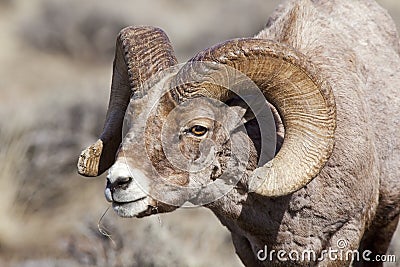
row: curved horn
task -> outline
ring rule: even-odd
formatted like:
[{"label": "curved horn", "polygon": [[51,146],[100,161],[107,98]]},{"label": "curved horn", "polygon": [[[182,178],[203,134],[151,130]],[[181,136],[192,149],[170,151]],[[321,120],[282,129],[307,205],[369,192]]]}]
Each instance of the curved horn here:
[{"label": "curved horn", "polygon": [[153,75],[158,72],[169,67],[177,64],[172,47],[166,34],[160,29],[152,27],[128,27],[121,30],[117,38],[115,56],[113,66],[113,74],[109,104],[104,127],[101,135],[97,142],[84,150],[81,154],[78,161],[78,173],[85,176],[98,176],[110,167],[115,162],[115,155],[122,140],[122,128],[124,116],[132,93],[139,89],[142,84]]},{"label": "curved horn", "polygon": [[[190,61],[209,61],[227,65],[245,74],[261,89],[266,99],[278,110],[285,127],[285,136],[283,145],[275,157],[264,165],[254,170],[250,178],[249,187],[250,191],[265,196],[275,197],[289,194],[299,189],[308,183],[318,174],[329,158],[332,152],[334,144],[334,133],[336,126],[336,110],[333,93],[330,87],[318,74],[314,66],[302,54],[287,46],[268,40],[262,39],[247,38],[230,40],[199,53]],[[232,96],[230,92],[212,84],[208,81],[190,86],[176,87],[174,98],[181,99],[194,96],[197,87],[201,95],[210,95],[224,101]],[[207,70],[196,70],[189,62],[181,70],[177,77],[179,79],[183,77],[188,81],[188,77],[198,77],[200,71],[206,74]]]}]

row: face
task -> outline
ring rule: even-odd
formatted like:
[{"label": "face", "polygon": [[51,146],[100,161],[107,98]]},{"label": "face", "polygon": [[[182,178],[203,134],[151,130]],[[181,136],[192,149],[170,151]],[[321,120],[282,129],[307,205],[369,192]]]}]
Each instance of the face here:
[{"label": "face", "polygon": [[[175,76],[180,68],[175,68],[161,79],[149,84],[147,94],[139,96],[133,96],[126,114],[124,137],[114,165],[109,170],[107,187],[105,191],[106,198],[113,203],[114,210],[122,217],[144,216],[160,212],[167,212],[186,205],[205,205],[223,197],[235,187],[240,180],[245,180],[247,174],[257,167],[257,161],[267,160],[273,157],[275,145],[275,124],[264,97],[251,80],[225,68],[208,73],[216,67],[202,63],[197,67],[207,75],[193,77],[210,85],[210,80],[216,92],[234,97],[225,102],[204,96],[213,91],[201,82],[194,83],[185,76]],[[187,97],[177,100],[182,84],[187,92],[182,93]],[[260,144],[270,137],[273,148]],[[253,123],[258,117],[265,121],[261,124]],[[174,77],[186,77],[182,80],[172,78]],[[222,89],[230,88],[228,92]]]},{"label": "face", "polygon": [[234,187],[244,174],[249,161],[250,152],[253,147],[244,126],[243,119],[246,109],[239,106],[229,106],[217,100],[203,97],[187,100],[179,105],[173,104],[166,93],[163,97],[156,96],[159,101],[152,101],[152,96],[132,100],[127,116],[131,118],[127,123],[128,130],[123,141],[115,163],[109,171],[106,198],[113,203],[114,210],[121,216],[126,217],[150,215],[154,213],[171,211],[188,203],[192,205],[204,205],[222,197]]}]

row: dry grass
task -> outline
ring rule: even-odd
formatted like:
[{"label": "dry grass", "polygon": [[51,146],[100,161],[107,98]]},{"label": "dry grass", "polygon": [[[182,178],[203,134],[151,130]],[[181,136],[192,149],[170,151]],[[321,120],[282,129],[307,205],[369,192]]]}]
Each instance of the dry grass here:
[{"label": "dry grass", "polygon": [[[123,26],[145,24],[159,26],[168,33],[181,61],[187,59],[197,51],[228,38],[252,35],[262,28],[273,7],[280,1],[219,1],[217,5],[213,0],[197,1],[159,0],[151,3],[144,0],[136,1],[134,5],[122,0],[108,1],[16,0],[12,1],[2,0],[0,4],[0,37],[1,41],[0,58],[0,163],[0,203],[0,266],[30,267],[45,266],[241,266],[232,246],[229,234],[207,209],[183,209],[170,214],[141,219],[122,220],[111,211],[106,214],[103,223],[112,236],[112,240],[100,234],[97,228],[97,221],[108,206],[103,197],[104,177],[94,180],[86,180],[76,175],[75,164],[80,150],[95,140],[101,129],[108,98],[115,33]],[[395,0],[381,0],[396,18],[400,18],[400,4]],[[393,241],[392,251],[399,254],[400,240],[399,234]],[[210,11],[211,4],[218,6]]]}]

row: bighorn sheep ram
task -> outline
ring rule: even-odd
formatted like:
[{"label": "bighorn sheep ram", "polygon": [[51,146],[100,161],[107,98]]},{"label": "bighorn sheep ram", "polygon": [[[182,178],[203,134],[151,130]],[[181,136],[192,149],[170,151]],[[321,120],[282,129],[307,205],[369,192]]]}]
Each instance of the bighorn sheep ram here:
[{"label": "bighorn sheep ram", "polygon": [[[246,266],[272,265],[277,266],[321,265],[330,266],[363,265],[367,259],[361,258],[362,252],[371,251],[367,258],[374,260],[373,255],[385,254],[399,219],[400,207],[400,46],[394,23],[386,12],[372,0],[291,0],[280,6],[268,21],[266,28],[254,37],[229,40],[200,52],[184,65],[166,75],[159,74],[178,64],[171,45],[163,30],[151,27],[129,27],[122,30],[117,39],[110,99],[104,130],[97,142],[82,152],[78,164],[78,172],[85,176],[98,176],[110,167],[105,194],[116,212],[123,217],[141,217],[173,210],[187,202],[202,204],[211,210],[230,231],[237,254]],[[222,85],[213,83],[217,78],[223,81],[230,67],[249,78],[264,95],[263,101],[273,115],[274,121],[257,121],[257,114],[241,96]],[[261,163],[262,127],[276,130],[273,156]],[[206,190],[207,185],[219,181],[231,188],[219,196],[212,195],[219,190]],[[312,251],[317,257],[302,258],[295,257],[303,251]],[[327,252],[352,252],[353,256],[337,255],[329,258]],[[234,141],[240,153],[231,151]],[[265,256],[267,249],[278,254]],[[200,161],[204,163],[204,168],[195,168]],[[232,85],[239,88],[242,83],[238,81]],[[358,249],[360,259],[353,258]],[[250,85],[243,83],[242,92]],[[126,131],[123,136],[124,116]]]}]

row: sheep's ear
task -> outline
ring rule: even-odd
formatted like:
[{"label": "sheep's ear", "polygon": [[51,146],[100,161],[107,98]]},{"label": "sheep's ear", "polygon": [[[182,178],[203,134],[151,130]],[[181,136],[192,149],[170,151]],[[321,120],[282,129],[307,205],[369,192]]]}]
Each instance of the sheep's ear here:
[{"label": "sheep's ear", "polygon": [[237,133],[241,132],[245,129],[246,134],[248,134],[251,139],[255,138],[254,140],[259,158],[258,161],[259,166],[262,166],[274,158],[276,153],[277,135],[274,115],[271,110],[272,106],[263,98],[252,96],[245,96],[245,100],[235,100],[229,101],[229,106],[230,112],[228,112],[228,125],[230,133]]},{"label": "sheep's ear", "polygon": [[244,96],[245,100],[236,98],[230,100],[226,103],[229,107],[230,112],[229,112],[228,116],[231,121],[233,121],[236,126],[242,125],[259,116],[263,113],[263,110],[270,108],[264,99],[260,99],[250,95],[248,96]]},{"label": "sheep's ear", "polygon": [[232,130],[236,129],[238,127],[242,126],[247,122],[254,118],[255,117],[251,110],[246,106],[239,105],[229,106],[229,111],[227,115],[228,117],[228,121],[232,122],[228,124],[232,125],[231,126]]}]

